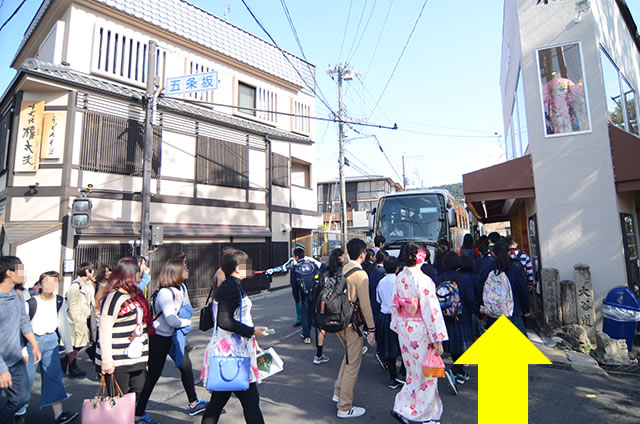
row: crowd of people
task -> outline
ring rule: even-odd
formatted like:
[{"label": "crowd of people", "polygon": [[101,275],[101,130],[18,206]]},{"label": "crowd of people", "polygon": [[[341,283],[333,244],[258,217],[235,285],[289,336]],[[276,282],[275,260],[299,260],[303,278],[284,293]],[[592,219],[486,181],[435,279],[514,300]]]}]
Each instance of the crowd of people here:
[{"label": "crowd of people", "polygon": [[[248,254],[231,247],[224,250],[213,282],[215,330],[207,347],[203,375],[206,382],[209,356],[248,353],[251,365],[249,389],[234,391],[212,391],[208,401],[197,398],[188,340],[193,314],[186,282],[190,275],[185,254],[179,252],[163,265],[156,282],[157,290],[149,294],[150,271],[144,257],[123,257],[115,266],[81,263],[65,297],[59,295],[60,274],[54,271],[44,272],[32,289],[24,289],[24,266],[18,257],[0,256],[0,337],[6,342],[0,345],[0,387],[8,399],[0,409],[0,423],[23,422],[37,370],[42,374],[40,408],[51,406],[56,424],[72,422],[79,414],[62,409],[68,396],[63,383],[64,372],[76,379],[87,373],[78,366],[77,356],[83,350],[107,380],[112,379],[124,393],[136,393],[135,424],[156,423],[145,410],[169,355],[179,370],[188,404],[185,412],[192,416],[203,412],[203,424],[216,423],[232,393],[241,401],[246,423],[264,423],[258,390],[259,374],[256,362],[259,346],[255,339],[268,336],[268,327],[254,325],[251,313],[252,302],[243,289],[240,281],[254,274]],[[401,387],[390,414],[399,422],[439,422],[443,409],[435,377],[422,371],[426,364],[448,352],[455,364],[443,371],[449,388],[454,395],[470,377],[462,366],[455,362],[498,317],[491,313],[495,297],[487,297],[488,285],[508,284],[508,304],[505,314],[526,336],[525,320],[530,308],[530,293],[536,286],[530,257],[518,249],[517,239],[492,233],[475,241],[469,233],[460,247],[452,251],[447,240],[439,240],[432,264],[428,246],[407,242],[396,257],[386,252],[384,238],[376,237],[372,250],[362,239],[351,239],[346,246],[332,251],[326,264],[305,255],[304,246],[296,246],[292,258],[283,265],[264,271],[266,275],[289,272],[296,309],[295,327],[301,327],[300,340],[309,345],[315,337],[314,365],[320,365],[329,361],[323,350],[327,329],[318,323],[316,306],[318,293],[327,279],[344,280],[346,296],[355,309],[347,325],[334,333],[346,350],[332,391],[339,419],[365,415],[365,408],[353,405],[355,385],[366,348],[364,341],[376,349],[375,358],[388,374],[387,386],[392,390]]]},{"label": "crowd of people", "polygon": [[[353,405],[354,391],[363,355],[366,351],[365,338],[371,346],[376,346],[375,358],[388,373],[387,386],[392,389],[402,388],[396,397],[391,415],[401,422],[428,422],[437,424],[442,414],[442,405],[434,378],[423,376],[422,369],[428,357],[449,354],[454,364],[443,372],[450,390],[456,396],[461,386],[470,379],[463,365],[454,363],[500,315],[490,313],[484,302],[495,302],[490,281],[506,284],[508,299],[497,298],[508,317],[526,337],[525,318],[529,313],[531,294],[536,285],[531,259],[519,249],[515,236],[501,237],[497,232],[475,239],[468,233],[459,249],[452,250],[447,240],[438,240],[432,264],[428,247],[414,243],[406,243],[397,256],[391,256],[384,250],[385,240],[381,235],[374,239],[374,247],[369,249],[364,241],[357,239],[350,240],[346,247],[348,259],[341,247],[331,251],[327,265],[305,256],[302,246],[297,247],[292,258],[283,265],[267,270],[267,274],[290,272],[292,292],[298,313],[294,327],[302,325],[301,340],[310,344],[309,328],[314,322],[313,308],[299,306],[314,298],[314,292],[329,278],[341,275],[345,278],[349,300],[355,305],[358,319],[336,335],[346,351],[332,392],[339,418],[359,417],[366,413],[365,408]],[[321,353],[326,333],[316,324],[316,353],[312,363],[319,364],[330,360]]]}]

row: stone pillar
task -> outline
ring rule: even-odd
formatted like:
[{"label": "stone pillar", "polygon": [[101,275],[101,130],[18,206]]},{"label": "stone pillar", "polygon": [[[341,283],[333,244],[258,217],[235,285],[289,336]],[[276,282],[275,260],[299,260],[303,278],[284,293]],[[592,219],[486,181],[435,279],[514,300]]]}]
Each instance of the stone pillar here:
[{"label": "stone pillar", "polygon": [[578,317],[576,293],[576,286],[574,282],[569,280],[564,280],[559,283],[560,291],[560,299],[562,318],[562,322],[564,326],[572,324],[578,324]]},{"label": "stone pillar", "polygon": [[587,327],[590,337],[595,335],[595,326],[596,322],[595,307],[595,301],[589,264],[576,264],[574,267],[574,276],[577,299],[577,304],[578,324],[582,325]]},{"label": "stone pillar", "polygon": [[559,270],[554,268],[543,268],[541,272],[544,322],[544,325],[554,328],[562,325],[559,297]]}]

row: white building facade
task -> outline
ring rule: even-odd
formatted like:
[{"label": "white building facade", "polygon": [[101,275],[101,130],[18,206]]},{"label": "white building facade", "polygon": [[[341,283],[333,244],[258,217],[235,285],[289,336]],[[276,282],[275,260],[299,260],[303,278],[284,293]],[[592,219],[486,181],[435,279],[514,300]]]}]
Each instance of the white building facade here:
[{"label": "white building facade", "polygon": [[[205,294],[223,247],[231,244],[250,253],[256,270],[283,263],[290,255],[291,243],[309,236],[317,226],[314,131],[314,66],[187,2],[166,0],[127,2],[108,0],[44,0],[17,53],[13,65],[19,71],[0,101],[0,141],[4,149],[0,182],[5,199],[2,252],[19,256],[26,265],[28,282],[33,282],[42,271],[62,269],[65,261],[69,269],[85,260],[113,265],[119,257],[135,252],[140,233],[145,86],[149,39],[156,40],[157,81],[164,90],[155,104],[150,223],[164,227],[164,243],[150,256],[157,269],[176,250],[187,253],[193,278],[197,281],[196,295]],[[90,184],[94,188],[88,195],[93,205],[90,228],[73,231],[68,220],[71,204]],[[196,93],[171,95],[171,87],[164,87],[168,78],[216,72],[215,78],[194,77],[204,90]],[[265,277],[256,277],[248,284],[257,289],[269,286]]]},{"label": "white building facade", "polygon": [[591,266],[596,308],[600,307],[608,291],[616,286],[627,285],[640,294],[640,277],[637,251],[640,202],[640,167],[634,164],[634,155],[640,154],[640,140],[638,136],[637,91],[640,86],[640,39],[628,8],[623,0],[557,1],[542,2],[520,0],[505,2],[500,86],[503,103],[506,163],[464,175],[465,196],[478,218],[484,222],[511,220],[511,230],[536,260],[538,267],[558,268],[561,280],[573,280],[575,264],[584,263]]}]

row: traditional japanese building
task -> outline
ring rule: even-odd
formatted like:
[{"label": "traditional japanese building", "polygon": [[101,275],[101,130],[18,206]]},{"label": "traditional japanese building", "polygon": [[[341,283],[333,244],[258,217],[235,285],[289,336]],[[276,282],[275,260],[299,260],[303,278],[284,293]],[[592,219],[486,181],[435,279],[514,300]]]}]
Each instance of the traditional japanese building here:
[{"label": "traditional japanese building", "polygon": [[[31,23],[11,65],[19,71],[0,100],[0,185],[3,208],[2,253],[22,257],[30,284],[45,270],[65,270],[65,284],[70,283],[74,266],[86,260],[113,265],[122,256],[138,253],[140,233],[145,90],[150,39],[158,43],[155,51],[157,82],[163,90],[156,100],[153,118],[153,139],[151,223],[163,228],[163,242],[150,253],[154,275],[173,252],[186,252],[194,283],[192,296],[206,294],[222,248],[230,244],[249,252],[256,270],[282,263],[290,256],[292,242],[308,242],[318,219],[314,165],[315,66],[183,0],[143,0],[134,2],[110,0],[45,0]],[[71,229],[69,219],[71,203],[90,187],[86,194],[92,202],[91,223],[87,229]],[[253,277],[247,285],[256,290],[270,285],[266,277]],[[179,89],[199,90],[180,95]]]}]

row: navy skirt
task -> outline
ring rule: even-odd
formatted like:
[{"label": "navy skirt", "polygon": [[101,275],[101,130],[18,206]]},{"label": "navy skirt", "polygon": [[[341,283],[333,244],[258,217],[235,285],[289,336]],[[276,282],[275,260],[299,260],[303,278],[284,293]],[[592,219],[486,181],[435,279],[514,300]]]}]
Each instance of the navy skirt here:
[{"label": "navy skirt", "polygon": [[378,354],[389,359],[395,359],[401,355],[399,342],[397,333],[396,333],[390,329],[391,314],[380,313],[376,321],[376,341]]},{"label": "navy skirt", "polygon": [[448,334],[449,341],[445,341],[443,344],[444,351],[447,352],[456,357],[460,356],[472,345],[474,340],[473,335],[473,326],[460,323],[461,322],[456,323],[445,318],[445,322]]}]

